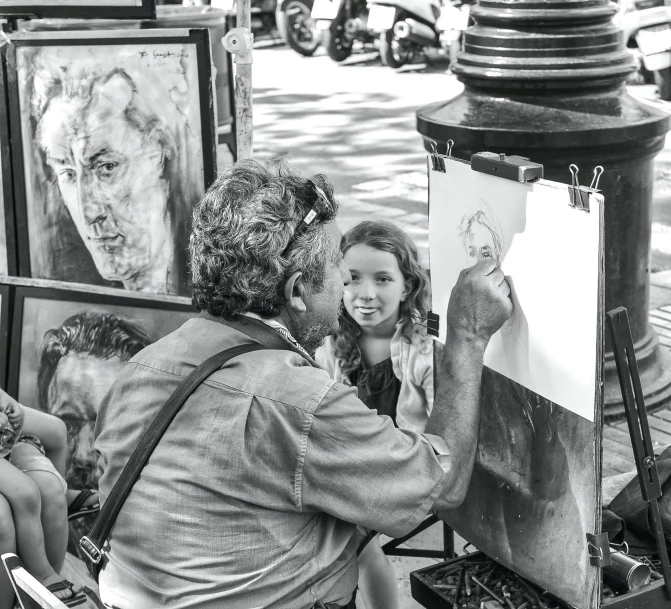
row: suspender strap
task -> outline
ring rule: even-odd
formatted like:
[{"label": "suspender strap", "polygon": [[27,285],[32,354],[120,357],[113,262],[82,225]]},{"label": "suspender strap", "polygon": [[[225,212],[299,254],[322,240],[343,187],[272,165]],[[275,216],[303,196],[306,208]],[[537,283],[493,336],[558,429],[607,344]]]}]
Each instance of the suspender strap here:
[{"label": "suspender strap", "polygon": [[89,569],[97,582],[102,556],[102,549],[118,515],[140,474],[160,440],[187,399],[202,382],[231,359],[240,355],[267,348],[260,344],[256,343],[237,346],[216,354],[197,367],[189,376],[185,378],[163,406],[135,449],[106,500],[89,534],[81,539],[80,546],[91,562]]}]

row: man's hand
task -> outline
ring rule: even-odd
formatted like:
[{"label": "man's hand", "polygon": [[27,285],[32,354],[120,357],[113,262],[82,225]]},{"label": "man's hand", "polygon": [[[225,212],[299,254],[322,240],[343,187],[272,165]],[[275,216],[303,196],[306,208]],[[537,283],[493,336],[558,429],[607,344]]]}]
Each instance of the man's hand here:
[{"label": "man's hand", "polygon": [[512,313],[513,306],[510,297],[510,288],[503,273],[492,259],[483,259],[472,267],[462,271],[450,297],[447,314],[447,322],[448,336],[471,337],[485,346],[494,333],[499,330]]}]

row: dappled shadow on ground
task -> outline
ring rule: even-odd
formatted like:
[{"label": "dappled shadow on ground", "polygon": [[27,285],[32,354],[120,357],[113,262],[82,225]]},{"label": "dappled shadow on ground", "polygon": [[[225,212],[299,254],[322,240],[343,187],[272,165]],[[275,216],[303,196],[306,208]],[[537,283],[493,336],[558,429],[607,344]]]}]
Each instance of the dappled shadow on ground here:
[{"label": "dappled shadow on ground", "polygon": [[400,171],[409,171],[408,156],[424,155],[421,140],[415,129],[415,117],[416,107],[403,104],[398,94],[384,93],[341,93],[320,95],[315,93],[285,93],[275,88],[256,88],[254,101],[255,121],[255,155],[262,157],[281,154],[297,162],[309,162],[311,167],[323,166],[330,173],[349,173],[351,168],[365,171],[366,163],[371,167],[371,176],[380,175],[380,169],[388,175]]}]

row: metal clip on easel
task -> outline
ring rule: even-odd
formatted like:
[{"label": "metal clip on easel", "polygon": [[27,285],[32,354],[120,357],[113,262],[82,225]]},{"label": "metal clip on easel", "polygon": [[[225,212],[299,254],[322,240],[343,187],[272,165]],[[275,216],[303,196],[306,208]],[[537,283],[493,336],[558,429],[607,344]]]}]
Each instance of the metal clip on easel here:
[{"label": "metal clip on easel", "polygon": [[649,503],[653,531],[662,568],[667,598],[671,601],[671,569],[662,524],[658,501],[662,494],[642,390],[626,307],[620,307],[606,313],[612,340],[615,361],[624,402],[625,410],[643,498]]},{"label": "metal clip on easel", "polygon": [[569,190],[571,197],[571,206],[583,211],[589,212],[589,194],[598,192],[598,186],[600,178],[604,171],[602,166],[595,167],[592,181],[589,187],[584,187],[580,185],[578,177],[579,169],[575,164],[571,164],[569,168],[572,178],[572,182]]}]

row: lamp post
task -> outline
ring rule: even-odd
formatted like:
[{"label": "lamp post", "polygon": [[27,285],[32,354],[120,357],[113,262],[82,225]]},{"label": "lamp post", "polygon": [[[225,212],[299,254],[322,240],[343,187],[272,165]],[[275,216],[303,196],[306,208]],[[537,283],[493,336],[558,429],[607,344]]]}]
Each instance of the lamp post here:
[{"label": "lamp post", "polygon": [[[606,169],[599,182],[605,198],[605,272],[606,310],[624,305],[628,310],[647,409],[653,409],[671,402],[671,357],[659,348],[657,338],[648,321],[651,215],[654,157],[662,147],[671,122],[666,112],[639,102],[628,94],[623,83],[636,68],[636,60],[626,48],[622,30],[611,22],[618,7],[608,0],[480,0],[470,13],[476,24],[465,32],[463,50],[452,69],[465,86],[464,92],[452,100],[430,104],[417,111],[417,128],[428,151],[432,139],[443,153],[448,139],[455,141],[452,155],[467,160],[475,152],[488,151],[522,155],[545,166],[545,178],[570,184],[569,164],[576,163],[581,170],[581,183],[589,182],[594,166],[601,165]],[[607,418],[623,417],[624,413],[612,351],[607,341],[606,348],[604,413]],[[571,237],[567,235],[566,247],[570,247]]]}]

